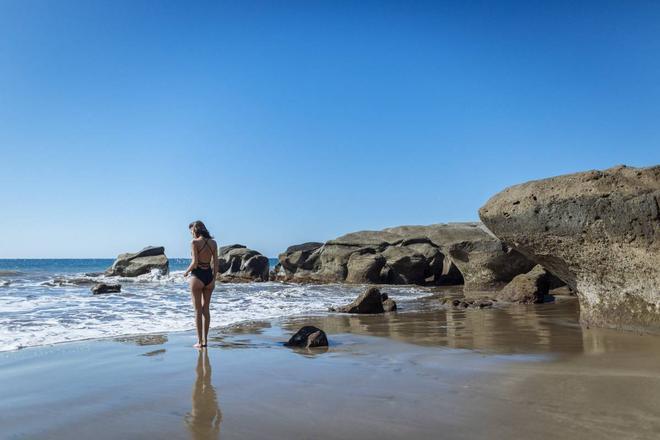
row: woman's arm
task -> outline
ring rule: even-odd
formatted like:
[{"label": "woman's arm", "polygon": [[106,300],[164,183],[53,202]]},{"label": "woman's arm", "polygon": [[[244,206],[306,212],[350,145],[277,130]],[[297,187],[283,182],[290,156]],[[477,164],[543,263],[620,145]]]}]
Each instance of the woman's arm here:
[{"label": "woman's arm", "polygon": [[215,280],[217,276],[219,268],[218,253],[217,242],[214,241],[214,245],[212,258],[213,278]]},{"label": "woman's arm", "polygon": [[189,275],[190,272],[197,267],[197,250],[195,246],[194,241],[192,241],[191,244],[191,249],[192,259],[191,263],[187,269],[184,274],[184,277]]}]

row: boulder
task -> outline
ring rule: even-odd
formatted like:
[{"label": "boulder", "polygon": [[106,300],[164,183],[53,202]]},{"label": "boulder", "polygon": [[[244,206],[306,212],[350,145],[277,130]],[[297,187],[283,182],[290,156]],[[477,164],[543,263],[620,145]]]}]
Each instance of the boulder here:
[{"label": "boulder", "polygon": [[498,301],[507,302],[512,302],[522,304],[534,304],[543,303],[545,297],[549,291],[549,274],[542,266],[537,265],[528,273],[518,275],[498,293],[496,297]]},{"label": "boulder", "polygon": [[328,342],[327,337],[324,331],[314,326],[304,326],[289,339],[285,346],[308,348],[328,346]]},{"label": "boulder", "polygon": [[233,245],[220,247],[219,252],[218,264],[220,281],[268,281],[269,277],[269,260],[259,252],[248,248],[245,245],[235,244]]},{"label": "boulder", "polygon": [[464,283],[467,290],[489,289],[503,286],[516,275],[529,271],[535,265],[531,261],[499,240],[480,223],[453,223],[425,226],[403,226],[377,231],[363,231],[350,233],[325,243],[309,243],[291,247],[278,256],[282,272],[274,275],[278,279],[297,282],[344,282],[359,283],[435,285]]},{"label": "boulder", "polygon": [[116,260],[110,268],[106,270],[105,275],[110,276],[134,277],[149,273],[156,268],[161,274],[165,274],[169,273],[169,262],[164,253],[164,247],[147,247],[136,253],[127,253],[119,255]]},{"label": "boulder", "polygon": [[347,305],[334,308],[331,308],[330,311],[344,313],[373,314],[384,312],[382,297],[379,289],[373,287],[369,287],[351,303]]},{"label": "boulder", "polygon": [[384,312],[392,312],[397,310],[397,305],[395,301],[388,297],[387,293],[382,293],[381,296],[383,307]]},{"label": "boulder", "polygon": [[313,242],[309,242],[298,245],[291,246],[283,253],[278,256],[279,263],[286,272],[294,273],[298,271],[311,271],[315,269],[315,263],[317,260],[317,256],[316,251],[323,246],[323,243]]},{"label": "boulder", "polygon": [[481,219],[501,240],[544,267],[563,281],[577,294],[581,308],[581,321],[586,325],[641,331],[660,332],[660,214],[660,166],[637,168],[620,166],[602,171],[589,171],[534,181],[510,187],[492,197],[479,211]]},{"label": "boulder", "polygon": [[116,293],[121,291],[121,284],[113,284],[99,283],[94,285],[91,289],[92,293],[95,294]]}]

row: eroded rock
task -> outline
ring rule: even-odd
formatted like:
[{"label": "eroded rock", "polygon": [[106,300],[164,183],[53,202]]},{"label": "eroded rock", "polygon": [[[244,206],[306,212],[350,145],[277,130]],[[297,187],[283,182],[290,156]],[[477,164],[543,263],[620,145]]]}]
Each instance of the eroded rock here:
[{"label": "eroded rock", "polygon": [[480,218],[499,238],[545,268],[565,282],[576,292],[580,302],[582,322],[587,325],[660,333],[660,166],[640,168],[620,166],[602,171],[589,171],[534,181],[510,187],[491,198],[480,210]]},{"label": "eroded rock", "polygon": [[489,289],[504,285],[516,275],[529,271],[535,265],[521,254],[502,243],[480,223],[453,223],[425,226],[404,226],[377,231],[364,231],[347,234],[324,244],[312,243],[291,247],[279,256],[281,272],[274,274],[274,278],[293,282],[344,282],[359,283],[435,285],[464,283],[467,290]]},{"label": "eroded rock", "polygon": [[256,250],[248,249],[245,245],[236,244],[220,247],[218,263],[219,274],[218,277],[220,281],[230,282],[243,281],[268,281],[269,275],[269,263],[268,258],[264,256]]}]

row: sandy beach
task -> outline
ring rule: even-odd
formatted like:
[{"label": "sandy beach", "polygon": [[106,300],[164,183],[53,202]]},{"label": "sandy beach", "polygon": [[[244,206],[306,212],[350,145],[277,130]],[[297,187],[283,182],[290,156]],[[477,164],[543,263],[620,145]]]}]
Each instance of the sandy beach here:
[{"label": "sandy beach", "polygon": [[[139,439],[143,438],[340,439],[350,438],[463,439],[486,438],[585,439],[654,439],[660,430],[660,337],[580,328],[577,322],[578,305],[574,299],[550,304],[486,310],[423,310],[376,316],[341,315],[309,316],[257,322],[213,331],[209,349],[201,351],[190,348],[195,336],[186,332],[76,342],[0,353],[1,388],[0,419],[4,439],[49,438]],[[328,332],[330,348],[303,350],[288,349],[281,344],[301,325],[318,325]]]}]

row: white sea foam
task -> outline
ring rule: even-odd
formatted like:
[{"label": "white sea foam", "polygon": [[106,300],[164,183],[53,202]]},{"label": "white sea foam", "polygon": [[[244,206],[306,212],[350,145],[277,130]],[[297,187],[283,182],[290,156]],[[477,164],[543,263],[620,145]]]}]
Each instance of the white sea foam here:
[{"label": "white sea foam", "polygon": [[[0,352],[17,348],[87,339],[159,332],[188,330],[194,328],[193,313],[187,281],[180,270],[166,275],[153,273],[134,278],[98,277],[93,280],[118,282],[122,284],[122,293],[98,295],[92,295],[87,285],[64,282],[54,286],[41,284],[43,280],[27,279],[5,287],[0,292]],[[357,286],[331,285],[293,285],[268,282],[240,284],[218,284],[212,300],[211,314],[213,327],[224,326],[250,320],[260,320],[306,313],[324,313],[329,306],[346,303],[354,298],[364,288]],[[399,302],[406,302],[429,294],[425,291],[409,287],[389,287],[385,290]],[[79,282],[84,276],[69,277]]]}]

